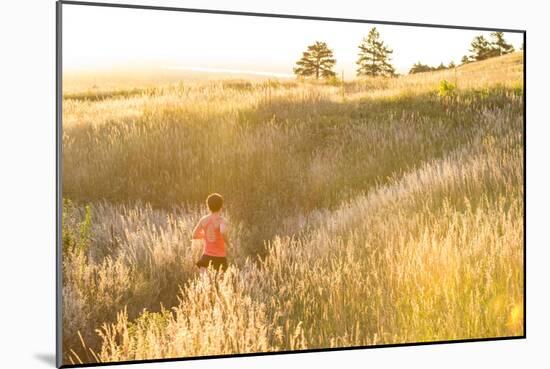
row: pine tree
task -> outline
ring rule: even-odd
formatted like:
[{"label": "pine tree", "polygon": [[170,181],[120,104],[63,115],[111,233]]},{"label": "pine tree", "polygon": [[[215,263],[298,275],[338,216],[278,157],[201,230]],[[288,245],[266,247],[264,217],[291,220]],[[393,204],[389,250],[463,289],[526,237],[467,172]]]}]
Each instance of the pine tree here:
[{"label": "pine tree", "polygon": [[296,66],[293,70],[298,77],[313,77],[317,80],[321,77],[327,79],[335,76],[335,72],[332,70],[336,62],[333,56],[332,50],[328,48],[327,43],[318,41],[308,47],[307,51],[303,52],[301,59],[296,62]]},{"label": "pine tree", "polygon": [[385,45],[383,41],[381,41],[379,32],[373,27],[366,38],[364,38],[359,46],[359,58],[356,63],[358,65],[357,76],[395,76],[395,69],[390,63],[390,57],[393,51]]},{"label": "pine tree", "polygon": [[472,42],[470,51],[471,55],[463,57],[462,62],[464,64],[471,61],[478,61],[487,59],[493,57],[504,55],[514,51],[514,47],[506,42],[503,32],[494,32],[490,34],[491,38],[490,42],[482,35],[475,37]]},{"label": "pine tree", "polygon": [[510,44],[505,41],[503,32],[494,32],[492,33],[491,34],[492,40],[491,44],[495,51],[496,56],[504,55],[510,53],[514,51],[514,47]]},{"label": "pine tree", "polygon": [[494,49],[491,44],[483,35],[479,35],[474,38],[471,44],[471,49],[469,50],[472,55],[468,59],[476,61],[484,60],[493,56],[495,53]]},{"label": "pine tree", "polygon": [[461,60],[461,65],[467,64],[471,62],[472,60],[466,55],[464,55]]}]

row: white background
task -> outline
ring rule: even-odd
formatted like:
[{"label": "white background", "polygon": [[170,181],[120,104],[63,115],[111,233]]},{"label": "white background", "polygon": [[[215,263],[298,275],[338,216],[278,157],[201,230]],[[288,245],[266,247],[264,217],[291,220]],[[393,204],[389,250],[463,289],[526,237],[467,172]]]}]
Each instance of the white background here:
[{"label": "white background", "polygon": [[[3,3],[0,13],[0,244],[0,366],[6,368],[24,367],[29,368],[53,367],[55,348],[55,296],[54,291],[55,239],[55,4],[53,0],[14,0]],[[549,303],[549,221],[548,210],[550,128],[547,116],[549,91],[548,66],[548,12],[543,9],[544,1],[419,1],[361,1],[343,0],[327,2],[316,1],[278,0],[263,2],[249,0],[167,1],[150,1],[141,3],[203,8],[431,23],[527,29],[527,75],[528,102],[527,107],[527,300],[527,340],[442,345],[224,359],[142,365],[131,368],[271,368],[311,366],[325,368],[346,367],[471,368],[492,367],[499,368],[550,367],[548,355]]]}]

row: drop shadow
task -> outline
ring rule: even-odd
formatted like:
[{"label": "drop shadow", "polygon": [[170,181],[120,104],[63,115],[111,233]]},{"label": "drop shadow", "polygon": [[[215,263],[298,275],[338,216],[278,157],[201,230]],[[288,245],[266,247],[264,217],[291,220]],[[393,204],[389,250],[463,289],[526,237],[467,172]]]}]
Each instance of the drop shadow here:
[{"label": "drop shadow", "polygon": [[49,365],[52,367],[56,367],[56,358],[55,354],[51,353],[35,353],[34,356],[35,359],[41,362]]}]

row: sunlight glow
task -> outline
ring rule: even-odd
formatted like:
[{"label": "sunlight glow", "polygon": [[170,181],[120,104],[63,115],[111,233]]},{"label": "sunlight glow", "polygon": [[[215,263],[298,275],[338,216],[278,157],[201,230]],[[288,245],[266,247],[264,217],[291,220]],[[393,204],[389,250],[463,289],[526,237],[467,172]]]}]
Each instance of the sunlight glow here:
[{"label": "sunlight glow", "polygon": [[[347,80],[355,77],[358,44],[374,25],[368,24],[255,17],[118,8],[89,7],[65,4],[63,8],[63,61],[65,70],[122,67],[144,64],[159,66],[170,65],[174,67],[213,72],[240,73],[286,77],[293,75],[293,67],[307,46],[318,40],[326,42],[333,51],[337,62],[334,70],[339,76],[343,71]],[[467,53],[473,38],[481,33],[488,37],[489,32],[404,26],[376,25],[384,42],[393,49],[392,62],[398,73],[407,73],[413,64],[418,61],[433,66],[453,61],[458,65],[463,55]],[[519,50],[523,36],[518,33],[508,33],[504,37]]]},{"label": "sunlight glow", "polygon": [[166,69],[173,70],[177,70],[197,72],[214,73],[227,74],[244,75],[265,76],[269,77],[288,78],[292,78],[295,76],[292,74],[278,73],[266,71],[243,70],[224,68],[210,68],[206,67],[186,66],[179,66],[175,67],[171,66],[166,67]]}]

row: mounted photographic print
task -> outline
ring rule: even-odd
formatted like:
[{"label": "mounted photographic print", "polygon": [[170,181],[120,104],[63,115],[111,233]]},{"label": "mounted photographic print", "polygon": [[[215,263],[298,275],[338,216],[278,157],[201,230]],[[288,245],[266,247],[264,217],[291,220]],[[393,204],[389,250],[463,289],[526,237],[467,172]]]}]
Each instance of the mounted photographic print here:
[{"label": "mounted photographic print", "polygon": [[[127,362],[157,361],[519,338],[525,338],[525,90],[525,32],[518,30],[412,24],[379,21],[63,1],[58,3],[58,241],[58,365],[67,367]],[[497,26],[497,17],[487,22]]]}]

